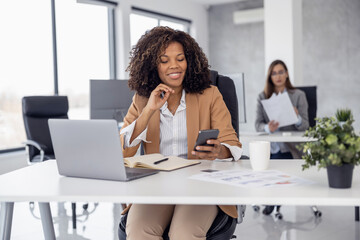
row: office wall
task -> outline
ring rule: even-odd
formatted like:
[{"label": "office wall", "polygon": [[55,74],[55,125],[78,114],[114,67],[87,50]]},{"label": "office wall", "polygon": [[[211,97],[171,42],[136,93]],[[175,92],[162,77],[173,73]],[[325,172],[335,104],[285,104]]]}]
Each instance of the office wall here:
[{"label": "office wall", "polygon": [[304,85],[318,85],[318,117],[333,115],[337,108],[344,107],[348,107],[353,110],[355,121],[354,125],[358,132],[360,131],[360,109],[359,105],[360,99],[360,0],[303,0],[303,59],[304,63],[303,67]]},{"label": "office wall", "polygon": [[209,28],[210,64],[212,68],[222,74],[244,72],[245,80],[245,95],[247,123],[240,123],[240,131],[255,131],[254,125],[255,119],[255,111],[257,95],[261,92],[264,86],[264,64],[265,59],[264,54],[264,26],[263,22],[238,25],[233,25],[233,12],[235,11],[263,7],[263,0],[254,0],[246,2],[242,2],[212,6],[209,10]]},{"label": "office wall", "polygon": [[[346,107],[353,109],[355,121],[354,125],[357,131],[360,131],[360,114],[358,102],[360,101],[360,0],[303,0],[303,85],[318,85],[318,117],[334,115],[337,108]],[[264,65],[264,30],[263,23],[254,23],[243,25],[234,25],[232,21],[232,13],[237,10],[250,8],[261,7],[262,1],[251,1],[213,6],[209,10],[210,62],[213,67],[223,73],[243,71],[245,74],[246,103],[248,123],[239,125],[241,131],[254,131],[254,126],[257,94],[263,89],[265,80]]]},{"label": "office wall", "polygon": [[208,15],[206,6],[204,6],[193,1],[184,0],[182,1],[154,0],[150,1],[144,0],[121,0],[117,9],[116,10],[116,20],[118,24],[117,34],[118,40],[118,47],[117,51],[118,61],[118,76],[121,78],[127,78],[125,71],[129,61],[129,53],[131,48],[130,43],[130,38],[129,17],[132,6],[177,17],[184,18],[192,21],[192,25],[190,31],[190,33],[196,40],[207,55],[209,51],[208,36]]}]

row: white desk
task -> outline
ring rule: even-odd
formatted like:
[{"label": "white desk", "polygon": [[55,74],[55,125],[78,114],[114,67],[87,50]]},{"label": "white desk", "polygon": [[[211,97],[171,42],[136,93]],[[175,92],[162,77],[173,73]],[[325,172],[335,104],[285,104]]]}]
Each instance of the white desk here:
[{"label": "white desk", "polygon": [[305,132],[299,131],[293,131],[291,132],[276,132],[272,134],[263,133],[255,132],[240,132],[240,142],[260,141],[279,142],[303,142],[316,141],[316,139],[303,136]]},{"label": "white desk", "polygon": [[0,202],[4,202],[1,209],[1,239],[10,239],[9,224],[11,228],[12,213],[14,202],[29,201],[35,201],[40,202],[43,227],[45,239],[55,239],[54,231],[51,218],[51,213],[48,202],[54,201],[58,202],[67,201],[75,202],[79,201],[110,202],[128,202],[144,204],[214,204],[233,205],[237,204],[298,205],[358,206],[360,202],[360,168],[355,168],[354,174],[353,185],[351,189],[332,189],[328,187],[326,170],[317,171],[317,167],[303,172],[301,168],[302,160],[271,160],[269,169],[275,169],[314,181],[314,184],[285,188],[257,188],[249,189],[189,179],[188,177],[208,168],[223,170],[232,169],[250,169],[250,164],[248,160],[238,162],[220,162],[204,161],[200,164],[171,172],[165,172],[128,182],[122,182],[62,177],[58,174],[55,161],[47,161],[5,174],[0,176]]}]

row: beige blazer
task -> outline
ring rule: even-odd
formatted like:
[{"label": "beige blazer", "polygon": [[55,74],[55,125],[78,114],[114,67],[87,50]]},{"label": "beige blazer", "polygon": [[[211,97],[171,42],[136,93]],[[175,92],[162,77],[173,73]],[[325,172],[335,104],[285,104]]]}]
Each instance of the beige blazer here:
[{"label": "beige blazer", "polygon": [[[222,96],[217,87],[212,86],[204,90],[203,94],[195,93],[187,93],[185,97],[186,105],[187,134],[188,156],[189,160],[195,158],[191,153],[194,147],[199,130],[210,129],[219,129],[219,134],[218,138],[222,143],[226,143],[233,146],[242,146],[238,139],[236,133],[231,124],[231,116],[226,106]],[[157,110],[152,116],[148,124],[147,136],[146,137],[149,143],[144,143],[144,149],[146,154],[155,153],[159,153],[160,137],[160,110]],[[148,98],[134,94],[133,101],[124,120],[123,128],[127,126],[137,119],[146,105],[148,100]],[[221,205],[220,208],[227,214],[232,217],[237,218],[237,213],[236,206],[225,206]],[[140,144],[139,143],[136,147],[126,148],[123,151],[124,157],[134,156]],[[122,134],[121,138],[122,146],[124,146],[124,138]]]}]

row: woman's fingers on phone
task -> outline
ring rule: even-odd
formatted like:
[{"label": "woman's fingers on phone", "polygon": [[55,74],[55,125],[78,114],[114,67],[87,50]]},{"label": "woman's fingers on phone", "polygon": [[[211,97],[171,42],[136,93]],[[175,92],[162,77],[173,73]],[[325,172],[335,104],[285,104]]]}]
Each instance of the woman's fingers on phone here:
[{"label": "woman's fingers on phone", "polygon": [[209,144],[211,144],[215,146],[216,147],[220,145],[221,145],[220,141],[216,139],[208,139],[206,143]]},{"label": "woman's fingers on phone", "polygon": [[213,146],[197,146],[196,149],[198,151],[205,151],[212,152],[214,148]]},{"label": "woman's fingers on phone", "polygon": [[192,151],[192,154],[195,156],[199,157],[201,159],[213,160],[217,158],[217,155],[212,152],[206,152]]}]

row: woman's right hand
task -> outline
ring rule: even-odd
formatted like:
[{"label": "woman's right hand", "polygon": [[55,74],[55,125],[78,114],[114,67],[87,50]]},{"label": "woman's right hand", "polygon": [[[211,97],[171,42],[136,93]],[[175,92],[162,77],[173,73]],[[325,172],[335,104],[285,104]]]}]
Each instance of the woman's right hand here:
[{"label": "woman's right hand", "polygon": [[[170,94],[175,92],[173,89],[166,85],[161,83],[152,91],[148,101],[147,106],[150,110],[154,111],[161,108],[165,102],[166,102],[170,95]],[[165,97],[161,98],[161,93],[164,92],[165,92],[164,96]]]},{"label": "woman's right hand", "polygon": [[271,132],[275,132],[278,128],[279,126],[279,122],[278,122],[274,120],[273,120],[268,123],[269,129]]}]

